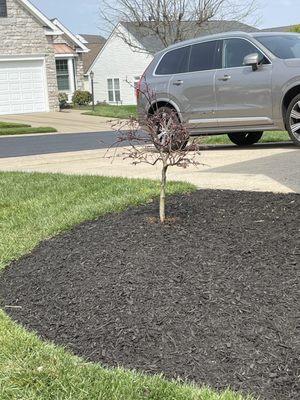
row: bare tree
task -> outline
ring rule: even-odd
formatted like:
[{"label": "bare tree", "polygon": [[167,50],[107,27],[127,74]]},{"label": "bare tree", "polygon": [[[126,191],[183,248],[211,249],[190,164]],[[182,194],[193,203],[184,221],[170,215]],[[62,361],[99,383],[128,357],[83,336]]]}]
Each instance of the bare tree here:
[{"label": "bare tree", "polygon": [[[100,0],[100,10],[101,16],[106,25],[107,30],[111,31],[121,20],[124,25],[129,23],[134,29],[138,30],[140,37],[148,38],[155,38],[158,42],[159,46],[163,48],[183,40],[199,36],[204,27],[207,27],[208,21],[215,20],[214,30],[230,30],[230,24],[222,25],[222,21],[243,21],[251,16],[254,17],[258,9],[258,0],[113,0]],[[135,50],[140,51],[145,51],[144,46],[134,39],[134,35],[129,34],[123,30],[119,29],[118,35]],[[157,44],[153,50],[157,50]],[[219,27],[215,26],[219,23]]]},{"label": "bare tree", "polygon": [[[138,119],[133,117],[126,121],[119,121],[111,126],[118,133],[116,142],[114,146],[123,145],[122,157],[125,159],[131,159],[134,165],[145,163],[154,166],[160,163],[161,169],[161,181],[160,196],[159,215],[161,223],[165,223],[166,217],[165,206],[167,179],[167,172],[169,167],[178,166],[176,167],[186,168],[191,165],[198,165],[200,164],[196,156],[200,154],[200,145],[193,142],[189,144],[189,134],[185,126],[181,123],[175,110],[159,108],[150,115],[140,116]],[[155,101],[155,97],[146,84],[146,88],[142,95],[146,97],[147,101],[151,104]],[[115,151],[113,158],[117,155]],[[141,124],[143,129],[141,131]]]}]

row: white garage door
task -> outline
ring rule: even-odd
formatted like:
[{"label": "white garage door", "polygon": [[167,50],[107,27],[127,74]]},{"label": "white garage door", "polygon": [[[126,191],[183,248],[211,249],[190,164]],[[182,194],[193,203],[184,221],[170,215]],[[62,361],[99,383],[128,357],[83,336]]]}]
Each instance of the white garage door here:
[{"label": "white garage door", "polygon": [[47,111],[47,106],[45,84],[45,77],[43,60],[37,60],[31,61],[20,60],[16,61],[0,61],[0,115],[7,114],[15,114]]}]

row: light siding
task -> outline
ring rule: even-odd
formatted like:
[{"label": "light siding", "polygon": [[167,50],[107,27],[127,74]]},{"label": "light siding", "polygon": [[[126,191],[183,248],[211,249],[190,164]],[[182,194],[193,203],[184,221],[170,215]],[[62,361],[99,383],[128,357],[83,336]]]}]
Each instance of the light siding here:
[{"label": "light siding", "polygon": [[[133,86],[135,77],[141,76],[154,57],[152,55],[134,51],[117,33],[117,29],[123,29],[119,26],[111,36],[97,59],[92,69],[95,75],[94,79],[95,101],[98,102],[109,102],[108,96],[107,79],[120,79],[121,102],[125,105],[135,104],[136,102],[135,94]],[[85,86],[90,88],[90,83]]]}]

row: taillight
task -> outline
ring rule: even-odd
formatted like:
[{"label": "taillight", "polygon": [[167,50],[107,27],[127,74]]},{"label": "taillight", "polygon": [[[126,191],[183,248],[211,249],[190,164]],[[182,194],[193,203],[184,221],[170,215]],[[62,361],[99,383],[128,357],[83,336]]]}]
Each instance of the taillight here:
[{"label": "taillight", "polygon": [[141,76],[141,77],[138,82],[135,90],[135,94],[137,99],[138,99],[141,92],[142,84],[143,80],[145,79],[146,73],[150,65],[151,64],[149,64],[146,69]]},{"label": "taillight", "polygon": [[137,84],[135,90],[135,96],[138,100],[140,91],[141,89],[142,79],[141,77]]},{"label": "taillight", "polygon": [[137,100],[139,97],[139,96],[141,89],[142,81],[144,77],[144,76],[143,74],[137,84],[136,88],[135,93]]}]

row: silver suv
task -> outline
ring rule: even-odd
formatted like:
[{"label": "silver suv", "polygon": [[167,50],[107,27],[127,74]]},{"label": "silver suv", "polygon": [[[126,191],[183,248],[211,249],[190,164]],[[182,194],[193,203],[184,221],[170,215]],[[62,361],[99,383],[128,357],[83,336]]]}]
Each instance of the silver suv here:
[{"label": "silver suv", "polygon": [[[169,47],[156,55],[141,79],[138,89],[138,108],[141,119],[146,113],[148,117],[159,111],[176,117],[183,124],[188,128],[191,136],[206,135],[227,134],[232,142],[241,146],[254,144],[259,141],[264,131],[287,130],[296,145],[300,146],[300,34],[265,32],[246,33],[242,32],[230,32],[182,42]],[[146,91],[156,94],[150,101]]]}]

